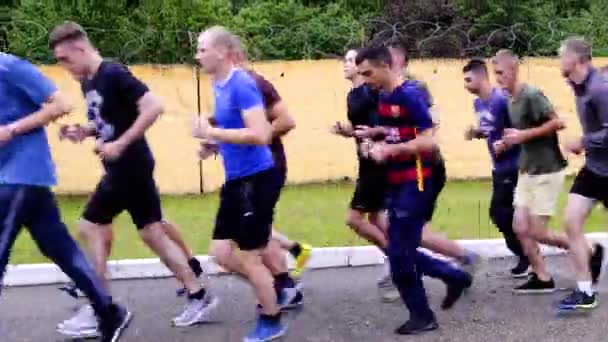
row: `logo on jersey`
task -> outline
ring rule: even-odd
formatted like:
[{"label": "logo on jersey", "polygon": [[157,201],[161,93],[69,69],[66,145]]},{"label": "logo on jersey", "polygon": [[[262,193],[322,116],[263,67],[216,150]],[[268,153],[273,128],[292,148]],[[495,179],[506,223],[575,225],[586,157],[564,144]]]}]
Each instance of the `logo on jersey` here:
[{"label": "logo on jersey", "polygon": [[101,110],[103,103],[103,98],[96,90],[92,90],[87,92],[85,96],[85,100],[87,105],[87,116],[89,121],[93,122],[96,128],[97,132],[98,138],[105,142],[106,141],[110,141],[114,136],[115,130],[114,126],[106,122],[101,116]]}]

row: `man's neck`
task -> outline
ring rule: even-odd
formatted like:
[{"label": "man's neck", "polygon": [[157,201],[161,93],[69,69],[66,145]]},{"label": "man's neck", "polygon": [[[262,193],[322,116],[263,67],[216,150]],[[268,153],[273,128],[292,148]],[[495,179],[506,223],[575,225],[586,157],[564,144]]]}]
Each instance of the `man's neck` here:
[{"label": "man's neck", "polygon": [[216,71],[213,76],[214,81],[219,82],[221,83],[226,81],[229,76],[231,72],[235,67],[233,64],[229,63],[230,64],[225,64],[220,66]]},{"label": "man's neck", "polygon": [[517,82],[513,85],[514,86],[508,89],[508,90],[511,95],[513,99],[517,99],[521,92],[522,92],[524,85],[524,83]]},{"label": "man's neck", "polygon": [[591,66],[589,65],[585,65],[584,67],[579,70],[574,71],[569,75],[569,79],[575,84],[580,85],[584,82],[591,71]]},{"label": "man's neck", "polygon": [[490,99],[492,95],[493,89],[489,82],[486,82],[481,85],[478,96],[481,100],[486,101]]},{"label": "man's neck", "polygon": [[354,75],[350,80],[352,84],[353,88],[356,88],[360,86],[365,83],[363,78],[357,75]]},{"label": "man's neck", "polygon": [[400,76],[394,73],[392,73],[383,88],[386,92],[391,93],[398,87],[403,83],[403,82]]},{"label": "man's neck", "polygon": [[91,79],[92,78],[96,75],[100,67],[103,62],[103,58],[98,54],[96,52],[91,58],[91,62],[89,63],[88,72],[87,78]]}]

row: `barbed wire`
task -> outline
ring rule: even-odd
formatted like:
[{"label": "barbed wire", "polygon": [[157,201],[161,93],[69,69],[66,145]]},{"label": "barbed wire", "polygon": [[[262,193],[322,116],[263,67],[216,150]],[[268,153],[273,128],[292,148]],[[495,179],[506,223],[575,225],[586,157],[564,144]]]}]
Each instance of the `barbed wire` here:
[{"label": "barbed wire", "polygon": [[[362,25],[356,22],[342,24],[341,30],[344,34],[338,37],[334,35],[316,35],[311,39],[312,34],[305,24],[291,25],[272,25],[264,28],[262,35],[258,34],[256,40],[246,37],[250,58],[254,61],[268,59],[270,53],[268,45],[286,36],[299,44],[296,48],[303,59],[328,58],[340,57],[346,49],[368,45],[384,45],[399,41],[408,48],[412,57],[435,58],[463,58],[471,56],[489,56],[501,48],[515,49],[521,56],[554,56],[560,41],[571,35],[580,35],[589,38],[599,37],[607,25],[587,18],[573,19],[562,19],[558,18],[547,23],[481,24],[458,23],[453,25],[423,20],[392,22],[382,19],[371,19]],[[122,27],[112,28],[84,27],[106,56],[127,63],[150,63],[171,64],[192,63],[198,31],[183,29],[173,30],[152,26],[144,28]],[[49,29],[42,24],[32,21],[15,20],[9,25],[0,25],[0,50],[14,51],[27,57],[52,59],[47,48]],[[608,41],[601,39],[593,43],[595,54],[606,54],[608,50]],[[576,27],[576,32],[570,32],[569,27]]]}]

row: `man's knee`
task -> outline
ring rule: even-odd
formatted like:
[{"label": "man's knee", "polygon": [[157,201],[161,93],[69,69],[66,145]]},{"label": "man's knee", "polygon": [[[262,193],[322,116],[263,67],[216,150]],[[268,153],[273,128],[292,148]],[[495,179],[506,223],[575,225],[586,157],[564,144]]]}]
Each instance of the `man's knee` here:
[{"label": "man's knee", "polygon": [[234,256],[233,255],[234,247],[232,243],[228,240],[213,240],[210,245],[209,252],[210,256],[212,256],[219,265],[226,268],[231,264],[231,260]]},{"label": "man's knee", "polygon": [[157,222],[146,225],[138,231],[140,236],[145,243],[150,244],[157,242],[161,239],[167,235],[163,226],[162,222]]}]

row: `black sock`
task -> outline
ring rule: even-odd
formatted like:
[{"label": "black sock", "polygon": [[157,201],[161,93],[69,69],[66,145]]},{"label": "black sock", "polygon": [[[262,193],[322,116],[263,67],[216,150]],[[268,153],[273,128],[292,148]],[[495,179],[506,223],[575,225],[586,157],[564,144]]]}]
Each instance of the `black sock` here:
[{"label": "black sock", "polygon": [[275,283],[275,287],[279,290],[285,288],[292,288],[296,286],[295,282],[287,272],[283,273],[281,273],[274,276]]},{"label": "black sock", "polygon": [[293,257],[296,258],[300,255],[302,251],[301,246],[300,244],[296,242],[293,247],[292,246],[289,250],[290,254],[292,254]]},{"label": "black sock", "polygon": [[199,277],[203,272],[202,267],[200,263],[197,259],[193,257],[193,258],[188,261],[188,263],[189,265],[196,277]]},{"label": "black sock", "polygon": [[202,300],[205,296],[206,292],[207,291],[203,288],[197,292],[193,294],[189,294],[188,297],[190,299]]},{"label": "black sock", "polygon": [[275,315],[270,315],[262,314],[261,313],[260,318],[274,323],[279,322],[280,322],[281,318],[281,313],[280,311]]}]

